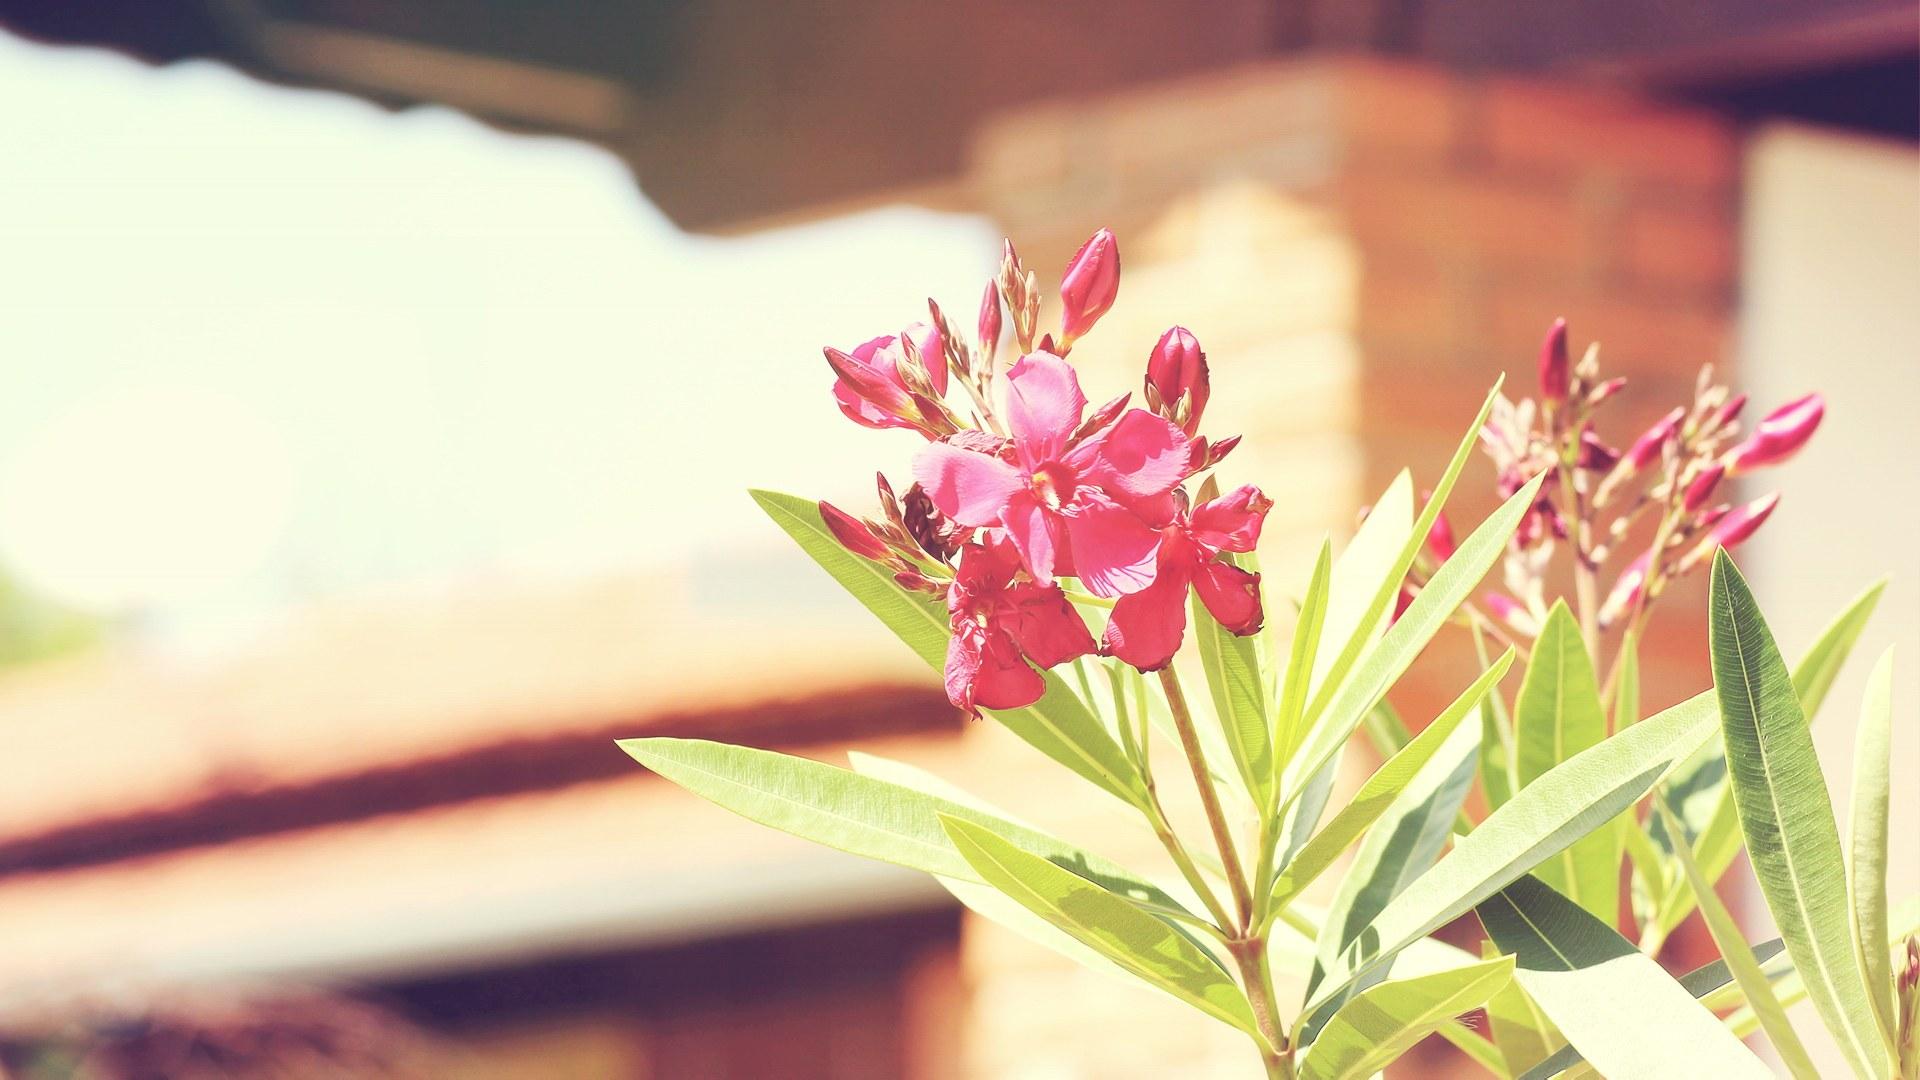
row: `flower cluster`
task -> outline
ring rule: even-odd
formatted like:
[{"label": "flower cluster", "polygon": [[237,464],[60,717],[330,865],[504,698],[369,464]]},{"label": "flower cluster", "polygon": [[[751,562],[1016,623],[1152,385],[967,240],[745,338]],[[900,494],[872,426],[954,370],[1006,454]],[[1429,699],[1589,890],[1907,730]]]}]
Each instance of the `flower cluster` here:
[{"label": "flower cluster", "polygon": [[1654,520],[1652,541],[1618,573],[1604,601],[1594,605],[1592,624],[1601,631],[1623,620],[1637,621],[1667,583],[1700,567],[1718,548],[1731,548],[1753,535],[1779,502],[1777,492],[1737,505],[1716,500],[1727,478],[1784,462],[1806,444],[1823,417],[1824,400],[1813,393],[1775,409],[1743,439],[1738,422],[1748,399],[1715,382],[1710,364],[1699,372],[1691,404],[1674,407],[1621,451],[1600,436],[1594,417],[1627,384],[1624,378],[1600,378],[1597,346],[1590,346],[1577,364],[1570,362],[1565,319],[1550,328],[1538,360],[1540,398],[1517,402],[1499,399],[1482,434],[1482,445],[1496,466],[1501,497],[1510,496],[1531,476],[1551,469],[1559,482],[1546,484],[1513,539],[1506,566],[1507,594],[1487,597],[1487,606],[1508,625],[1529,634],[1544,614],[1543,576],[1556,542],[1568,542],[1584,589],[1643,517]]},{"label": "flower cluster", "polygon": [[[949,699],[966,710],[1020,708],[1042,696],[1042,670],[1093,653],[1114,656],[1146,672],[1167,666],[1184,637],[1189,586],[1209,613],[1233,634],[1254,634],[1263,620],[1258,575],[1234,564],[1230,554],[1253,551],[1270,501],[1253,486],[1198,499],[1187,488],[1234,449],[1238,437],[1211,440],[1197,433],[1211,392],[1205,353],[1185,328],[1168,329],[1149,354],[1140,409],[1126,393],[1091,411],[1068,353],[1114,303],[1121,269],[1116,237],[1103,228],[1080,248],[1062,276],[1060,334],[1039,333],[1040,287],[1009,242],[983,297],[973,342],[964,341],[936,303],[929,302],[930,319],[845,352],[827,348],[835,401],[846,416],[867,427],[914,429],[928,441],[912,460],[913,484],[900,499],[882,475],[879,518],[861,521],[823,502],[821,516],[845,548],[891,569],[900,585],[944,597],[953,633],[944,670]],[[1078,583],[1074,596],[1112,611],[1097,643],[1062,585],[1062,578]],[[1019,356],[1002,372],[997,359],[1008,322]]]}]

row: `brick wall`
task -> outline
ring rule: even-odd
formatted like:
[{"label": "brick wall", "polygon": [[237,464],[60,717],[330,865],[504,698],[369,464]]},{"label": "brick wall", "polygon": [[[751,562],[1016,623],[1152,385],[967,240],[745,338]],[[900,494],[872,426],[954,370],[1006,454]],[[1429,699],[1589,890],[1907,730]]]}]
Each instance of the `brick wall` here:
[{"label": "brick wall", "polygon": [[[1700,362],[1728,358],[1735,263],[1736,133],[1711,115],[1550,83],[1471,78],[1373,61],[1327,60],[1239,69],[1106,97],[1025,110],[994,123],[977,139],[968,178],[977,204],[999,219],[1047,284],[1086,233],[1104,224],[1120,233],[1125,269],[1119,305],[1075,353],[1101,397],[1136,385],[1147,348],[1174,321],[1190,326],[1208,350],[1216,387],[1208,428],[1249,436],[1227,475],[1259,481],[1278,501],[1263,546],[1263,565],[1282,582],[1299,582],[1323,532],[1345,533],[1359,507],[1404,467],[1431,483],[1496,374],[1508,371],[1516,393],[1529,393],[1538,341],[1553,317],[1568,316],[1577,348],[1597,337],[1607,371],[1633,378],[1605,433],[1623,443],[1688,393]],[[1232,1033],[1140,992],[1117,988],[976,923],[961,957],[971,990],[970,1059],[977,1075],[1067,1077],[1244,1075],[1254,1063]],[[1660,707],[1706,685],[1705,639],[1698,587],[1672,598],[1645,649],[1647,703]],[[1416,722],[1468,680],[1466,643],[1450,637],[1424,657],[1397,700]],[[1462,532],[1493,508],[1490,468],[1476,461],[1457,497]],[[1080,822],[1079,837],[1119,833],[1119,813]],[[1035,768],[1032,785],[1050,784],[1053,772]]]}]

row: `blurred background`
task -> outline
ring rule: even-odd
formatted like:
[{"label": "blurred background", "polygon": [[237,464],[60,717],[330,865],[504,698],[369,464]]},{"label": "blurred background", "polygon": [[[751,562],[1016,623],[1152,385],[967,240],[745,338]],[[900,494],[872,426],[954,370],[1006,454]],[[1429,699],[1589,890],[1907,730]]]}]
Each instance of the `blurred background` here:
[{"label": "blurred background", "polygon": [[[643,773],[611,745],[622,735],[694,734],[839,760],[853,746],[908,760],[1121,858],[1153,845],[993,725],[960,721],[928,672],[761,519],[742,489],[768,486],[867,507],[876,466],[902,477],[916,437],[854,429],[831,407],[820,345],[849,346],[924,316],[927,295],[969,314],[1008,234],[1050,290],[1074,245],[1100,225],[1118,231],[1126,267],[1118,306],[1076,352],[1098,401],[1136,385],[1147,348],[1174,321],[1192,327],[1211,355],[1216,429],[1249,436],[1229,471],[1275,496],[1262,562],[1285,582],[1404,465],[1429,483],[1498,372],[1526,390],[1541,333],[1560,314],[1631,384],[1607,434],[1620,443],[1687,395],[1708,360],[1764,407],[1815,388],[1829,397],[1826,427],[1776,481],[1786,498],[1743,557],[1789,656],[1873,577],[1895,576],[1860,655],[1900,642],[1902,719],[1920,698],[1920,516],[1913,419],[1920,404],[1920,11],[1904,0],[1221,1],[1211,4],[692,0],[0,0],[0,926],[0,1065],[21,1075],[915,1078],[1235,1076],[1252,1066],[1234,1032],[1061,961],[964,913],[933,883],[754,828]],[[1698,589],[1665,605],[1646,656],[1649,706],[1666,706],[1708,684]],[[1457,685],[1458,642],[1425,658],[1396,702],[1414,719]],[[1845,788],[1849,722],[1816,730],[1836,787]],[[1476,462],[1455,521],[1492,507],[1490,469]],[[1918,834],[1920,799],[1897,792],[1895,845]],[[1920,888],[1913,848],[1894,865],[1896,895]],[[1847,716],[1867,665],[1857,661],[1832,698]],[[1920,733],[1903,722],[1895,749],[1912,775]]]}]

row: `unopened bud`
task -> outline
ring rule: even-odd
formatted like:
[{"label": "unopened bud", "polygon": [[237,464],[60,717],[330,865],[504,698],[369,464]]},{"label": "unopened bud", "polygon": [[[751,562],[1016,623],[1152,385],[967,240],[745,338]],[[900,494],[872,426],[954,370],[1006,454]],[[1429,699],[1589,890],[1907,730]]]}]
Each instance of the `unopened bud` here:
[{"label": "unopened bud", "polygon": [[1183,327],[1175,326],[1164,333],[1150,354],[1146,368],[1145,384],[1150,395],[1159,402],[1158,410],[1162,416],[1173,419],[1183,398],[1187,404],[1184,417],[1176,421],[1190,437],[1195,433],[1209,397],[1209,374],[1205,354],[1194,335]]},{"label": "unopened bud", "polygon": [[1729,471],[1736,474],[1760,467],[1785,462],[1809,440],[1824,416],[1824,398],[1815,392],[1779,408],[1760,421],[1752,435],[1729,452],[1726,459]]},{"label": "unopened bud", "polygon": [[1731,549],[1751,536],[1765,521],[1777,505],[1780,494],[1773,493],[1734,509],[1719,517],[1706,536],[1684,559],[1679,568],[1682,573],[1689,571],[1721,548]]},{"label": "unopened bud", "polygon": [[1101,228],[1083,244],[1070,261],[1063,276],[1059,292],[1062,309],[1062,332],[1064,340],[1069,345],[1087,332],[1111,307],[1117,294],[1120,272],[1120,261],[1116,238],[1109,229]]},{"label": "unopened bud", "polygon": [[1542,344],[1538,362],[1538,373],[1543,401],[1556,405],[1565,401],[1568,395],[1570,375],[1566,319],[1560,318],[1553,322]]},{"label": "unopened bud", "polygon": [[1676,407],[1653,425],[1635,441],[1622,459],[1621,467],[1631,473],[1636,473],[1657,459],[1667,441],[1674,437],[1685,414],[1684,408]]},{"label": "unopened bud", "polygon": [[1726,472],[1725,465],[1715,463],[1702,470],[1690,481],[1683,494],[1683,508],[1689,512],[1697,511],[1705,504]]},{"label": "unopened bud", "polygon": [[882,560],[890,554],[885,544],[877,537],[866,523],[847,514],[825,501],[820,501],[818,508],[825,525],[839,543],[852,553],[871,560]]},{"label": "unopened bud", "polygon": [[1736,420],[1744,409],[1749,399],[1748,394],[1742,393],[1733,397],[1722,405],[1713,418],[1713,429],[1718,430],[1724,428]]},{"label": "unopened bud", "polygon": [[1069,444],[1077,443],[1111,425],[1125,410],[1131,399],[1131,393],[1127,392],[1117,396],[1092,412],[1072,434],[1069,439]]},{"label": "unopened bud", "polygon": [[1537,622],[1526,606],[1516,599],[1504,593],[1491,592],[1483,595],[1482,602],[1491,615],[1520,633],[1530,636],[1536,636],[1539,628]]},{"label": "unopened bud", "polygon": [[1597,385],[1589,394],[1587,400],[1589,407],[1597,406],[1614,396],[1627,385],[1628,380],[1624,377],[1615,377]]},{"label": "unopened bud", "polygon": [[1205,467],[1210,468],[1217,465],[1240,444],[1242,437],[1237,434],[1212,441],[1206,448],[1205,459]]},{"label": "unopened bud", "polygon": [[[1425,546],[1438,562],[1443,563],[1452,556],[1456,548],[1455,537],[1451,524],[1442,510],[1437,514],[1426,538]],[[1431,501],[1433,496],[1431,491],[1423,491],[1422,496],[1423,502]]]},{"label": "unopened bud", "polygon": [[985,288],[981,301],[977,325],[978,340],[987,364],[991,365],[997,353],[998,342],[1002,332],[1003,322],[1001,299],[996,284],[990,281]]},{"label": "unopened bud", "polygon": [[1599,625],[1603,628],[1609,627],[1621,616],[1638,607],[1644,598],[1653,552],[1649,550],[1644,552],[1620,574],[1598,614]]},{"label": "unopened bud", "polygon": [[1594,472],[1604,472],[1613,468],[1620,461],[1620,451],[1604,443],[1590,423],[1583,428],[1580,436],[1577,463],[1579,468]]}]

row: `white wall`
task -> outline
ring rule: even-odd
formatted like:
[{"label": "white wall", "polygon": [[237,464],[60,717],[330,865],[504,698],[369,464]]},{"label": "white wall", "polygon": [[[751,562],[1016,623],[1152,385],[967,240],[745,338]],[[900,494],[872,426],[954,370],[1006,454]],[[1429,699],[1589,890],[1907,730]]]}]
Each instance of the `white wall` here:
[{"label": "white wall", "polygon": [[[1785,493],[1776,515],[1740,555],[1785,652],[1793,659],[1843,604],[1876,577],[1893,576],[1878,612],[1822,712],[1814,733],[1845,833],[1854,730],[1865,676],[1883,649],[1896,646],[1891,888],[1895,901],[1920,891],[1920,615],[1920,154],[1912,147],[1798,127],[1763,129],[1752,141],[1748,160],[1740,379],[1760,409],[1816,388],[1829,398],[1827,417],[1815,441],[1792,464],[1753,478],[1754,492],[1776,484]],[[1796,1024],[1813,1045],[1819,1022],[1803,1009]],[[1845,1066],[1829,1056],[1837,1076]],[[1749,910],[1764,912],[1756,895]]]}]

